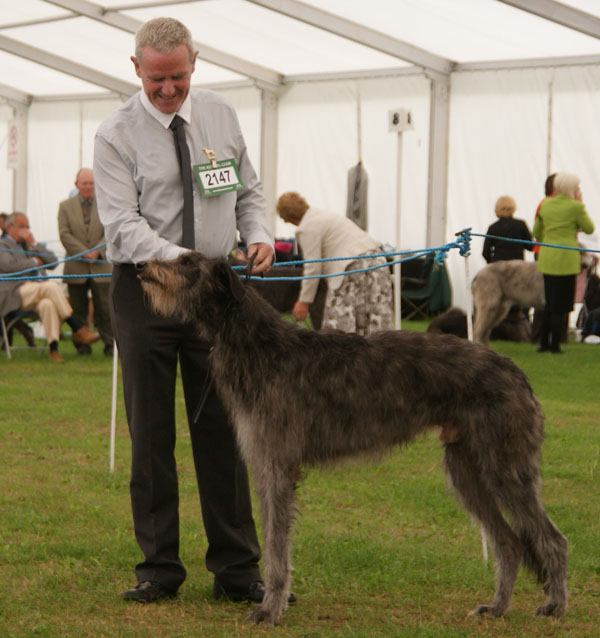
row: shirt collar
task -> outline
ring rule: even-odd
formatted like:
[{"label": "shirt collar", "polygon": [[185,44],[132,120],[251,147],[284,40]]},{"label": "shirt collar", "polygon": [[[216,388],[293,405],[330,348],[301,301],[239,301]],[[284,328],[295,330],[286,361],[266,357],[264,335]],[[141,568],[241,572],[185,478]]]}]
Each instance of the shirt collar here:
[{"label": "shirt collar", "polygon": [[176,114],[178,115],[187,123],[191,123],[191,116],[192,104],[190,94],[189,92],[181,106],[177,112],[168,114],[163,113],[154,107],[143,90],[140,93],[140,98],[142,105],[146,111],[160,123],[165,129],[169,128],[171,122]]}]

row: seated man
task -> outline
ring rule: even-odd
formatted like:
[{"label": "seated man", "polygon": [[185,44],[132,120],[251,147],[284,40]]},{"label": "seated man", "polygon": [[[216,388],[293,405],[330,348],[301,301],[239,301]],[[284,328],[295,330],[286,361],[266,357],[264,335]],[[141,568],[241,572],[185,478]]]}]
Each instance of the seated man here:
[{"label": "seated man", "polygon": [[[65,362],[58,350],[61,323],[65,320],[72,329],[74,343],[91,344],[99,339],[99,335],[94,333],[73,318],[73,311],[60,286],[55,281],[31,281],[27,277],[34,277],[38,271],[31,271],[22,275],[20,279],[0,281],[0,315],[4,316],[14,311],[33,311],[37,313],[43,325],[52,360],[60,363]],[[56,261],[56,256],[41,245],[36,243],[30,231],[27,217],[22,213],[15,212],[6,218],[6,236],[0,239],[0,274],[16,273]],[[30,256],[27,252],[34,254]]]}]

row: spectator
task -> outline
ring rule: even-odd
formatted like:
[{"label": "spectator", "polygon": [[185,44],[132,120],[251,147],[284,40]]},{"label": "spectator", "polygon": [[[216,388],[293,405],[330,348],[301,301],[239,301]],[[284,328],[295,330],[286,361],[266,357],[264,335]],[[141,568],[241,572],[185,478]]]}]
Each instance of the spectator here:
[{"label": "spectator", "polygon": [[[58,284],[52,281],[34,281],[27,279],[37,275],[37,271],[30,271],[37,266],[56,262],[56,256],[40,244],[36,243],[29,227],[28,218],[22,212],[10,214],[6,221],[7,236],[0,239],[0,273],[20,273],[25,270],[20,279],[0,281],[0,314],[4,316],[12,312],[19,310],[36,312],[41,320],[50,351],[50,358],[57,363],[65,362],[58,349],[61,325],[64,320],[72,329],[74,343],[92,344],[100,337],[80,323],[73,315],[73,310]],[[30,257],[23,251],[22,244],[34,255]]]},{"label": "spectator", "polygon": [[[538,270],[543,273],[546,304],[543,317],[539,352],[551,351],[553,353],[561,353],[560,345],[562,332],[569,313],[573,310],[576,277],[580,270],[581,259],[579,252],[541,245],[537,262]],[[594,230],[594,225],[589,217],[583,204],[579,177],[569,173],[557,173],[554,180],[555,197],[545,199],[542,203],[534,224],[533,234],[536,239],[544,243],[576,248],[578,230],[590,235]]]},{"label": "spectator", "polygon": [[0,213],[0,237],[4,237],[6,234],[5,225],[8,214],[4,212]]},{"label": "spectator", "polygon": [[482,254],[487,263],[498,261],[518,259],[523,260],[524,256],[524,250],[532,251],[532,244],[524,244],[519,242],[505,241],[497,238],[513,239],[532,242],[532,237],[525,221],[513,217],[516,210],[516,204],[514,198],[507,196],[500,196],[496,202],[495,207],[495,213],[499,220],[489,226],[486,234],[490,236],[485,238]]},{"label": "spectator", "polygon": [[[112,356],[113,350],[113,334],[110,320],[108,299],[109,285],[109,278],[95,278],[94,275],[112,272],[112,267],[105,261],[106,255],[105,247],[94,248],[104,243],[104,231],[99,218],[94,193],[94,179],[92,169],[82,168],[77,173],[75,183],[79,193],[60,203],[58,213],[58,225],[60,238],[68,257],[84,253],[82,257],[91,261],[73,260],[65,262],[64,275],[85,275],[81,278],[68,278],[64,280],[68,287],[69,300],[78,321],[83,324],[87,324],[88,308],[88,292],[90,292],[93,304],[93,322],[104,344],[104,354]],[[92,348],[88,345],[77,344],[78,354],[90,354]]]},{"label": "spectator", "polygon": [[[391,275],[387,267],[360,273],[341,275],[345,270],[358,270],[388,263],[383,256],[376,258],[318,262],[304,264],[304,276],[340,273],[338,277],[327,278],[328,289],[325,305],[322,327],[339,329],[364,335],[379,330],[393,329],[392,290]],[[287,192],[279,197],[276,208],[281,219],[298,226],[296,237],[305,261],[332,258],[362,256],[381,252],[381,245],[347,217],[309,207],[306,201],[297,192]],[[307,317],[310,303],[314,301],[319,279],[303,279],[299,297],[293,309],[293,314],[297,321],[302,321]]]}]

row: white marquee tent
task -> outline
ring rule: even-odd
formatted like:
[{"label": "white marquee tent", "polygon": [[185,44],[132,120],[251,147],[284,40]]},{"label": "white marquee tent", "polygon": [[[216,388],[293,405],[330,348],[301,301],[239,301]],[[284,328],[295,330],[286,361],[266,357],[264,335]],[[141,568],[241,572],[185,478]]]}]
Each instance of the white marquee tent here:
[{"label": "white marquee tent", "polygon": [[[278,193],[291,189],[300,191],[312,205],[346,213],[347,171],[361,159],[369,174],[369,233],[383,242],[397,244],[396,184],[401,180],[401,250],[440,246],[465,227],[483,233],[494,219],[493,207],[498,195],[509,194],[517,200],[517,215],[531,223],[548,173],[564,169],[581,176],[585,203],[596,224],[600,224],[600,130],[600,2],[590,0],[369,0],[110,0],[99,3],[79,0],[0,0],[0,211],[24,210],[30,215],[35,235],[60,251],[56,221],[58,203],[69,195],[77,168],[92,164],[94,132],[100,122],[140,87],[130,61],[135,31],[144,20],[163,15],[179,18],[191,29],[199,54],[193,83],[223,92],[237,108],[253,162],[261,174],[278,237],[292,237],[293,229],[275,221],[273,205]],[[415,128],[402,135],[403,159],[398,176],[397,135],[388,131],[388,110],[409,109]],[[465,305],[463,261],[454,250],[449,260],[455,305]],[[472,272],[482,266],[480,239],[473,242]],[[18,139],[8,134],[12,123],[17,123]]]}]

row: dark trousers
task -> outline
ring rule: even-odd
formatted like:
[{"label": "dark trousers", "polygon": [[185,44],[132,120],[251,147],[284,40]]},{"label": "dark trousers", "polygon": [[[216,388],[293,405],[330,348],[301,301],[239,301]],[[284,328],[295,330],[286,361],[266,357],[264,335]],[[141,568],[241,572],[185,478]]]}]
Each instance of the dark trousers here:
[{"label": "dark trousers", "polygon": [[550,275],[544,274],[544,285],[546,304],[543,317],[540,342],[542,348],[550,348],[555,352],[560,351],[560,344],[566,329],[568,332],[568,315],[573,309],[576,275]]},{"label": "dark trousers", "polygon": [[83,284],[74,284],[68,283],[69,300],[72,307],[75,318],[84,325],[87,325],[88,303],[88,290],[91,290],[92,299],[94,308],[94,324],[105,346],[112,346],[113,342],[113,333],[109,308],[109,284],[105,277],[98,280],[90,277]]},{"label": "dark trousers", "polygon": [[243,588],[260,578],[258,565],[260,550],[252,514],[247,471],[239,455],[232,427],[213,388],[208,395],[198,422],[193,424],[193,415],[200,401],[207,372],[209,345],[198,338],[191,326],[153,314],[146,305],[139,282],[131,265],[116,265],[111,280],[111,293],[113,321],[122,367],[125,403],[132,444],[132,457],[130,490],[136,538],[145,558],[135,567],[138,581],[156,581],[174,591],[185,580],[186,572],[179,556],[178,484],[175,457],[175,391],[178,359],[180,366],[204,525],[209,545],[206,558],[207,568],[217,576],[221,585]]}]

